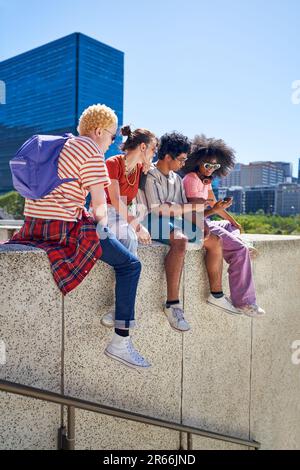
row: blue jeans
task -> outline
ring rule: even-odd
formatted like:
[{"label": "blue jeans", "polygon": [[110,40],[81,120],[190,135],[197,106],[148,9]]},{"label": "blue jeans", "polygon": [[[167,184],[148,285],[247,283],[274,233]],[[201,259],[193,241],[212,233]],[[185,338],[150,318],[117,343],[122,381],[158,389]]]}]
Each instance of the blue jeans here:
[{"label": "blue jeans", "polygon": [[114,207],[110,206],[108,208],[108,226],[111,231],[116,235],[116,237],[122,244],[126,248],[135,256],[137,257],[138,239],[135,231],[131,225],[127,223],[115,209]]},{"label": "blue jeans", "polygon": [[125,248],[117,239],[108,227],[104,227],[99,224],[97,226],[97,232],[101,241],[102,255],[100,259],[114,268],[116,277],[115,296],[116,301],[115,306],[115,328],[131,328],[135,326],[135,304],[137,288],[141,271],[141,262]]}]

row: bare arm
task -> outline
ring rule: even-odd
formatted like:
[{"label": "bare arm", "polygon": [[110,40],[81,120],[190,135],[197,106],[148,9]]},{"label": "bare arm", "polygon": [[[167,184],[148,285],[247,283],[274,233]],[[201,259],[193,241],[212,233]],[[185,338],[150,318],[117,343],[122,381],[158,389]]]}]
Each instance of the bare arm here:
[{"label": "bare arm", "polygon": [[223,218],[225,220],[227,220],[233,225],[240,229],[242,229],[242,228],[234,218],[233,216],[226,211],[226,209],[230,207],[232,203],[232,202],[217,201],[215,197],[214,192],[210,189],[208,197],[210,201],[210,203],[211,209],[206,209],[205,212],[205,216],[207,217],[210,215],[216,214]]},{"label": "bare arm", "polygon": [[128,206],[123,201],[120,194],[120,188],[118,180],[111,180],[111,184],[108,189],[111,202],[113,206],[123,219],[127,221],[133,228],[136,232],[139,241],[144,244],[151,244],[151,238],[149,233],[147,229],[140,224],[139,220],[132,215],[128,210]]},{"label": "bare arm", "polygon": [[227,213],[225,209],[231,206],[231,202],[217,201],[213,191],[209,189],[208,196],[209,204],[211,207],[210,209],[206,209],[205,211],[205,215],[206,217],[210,215],[217,214],[224,219],[229,220],[229,217],[231,220],[231,216]]},{"label": "bare arm", "polygon": [[135,223],[135,219],[134,216],[129,213],[127,205],[123,201],[121,198],[120,191],[119,181],[117,180],[112,179],[111,184],[108,189],[109,194],[112,205],[121,216],[121,217],[129,223],[130,223],[135,229],[138,224],[138,222]]},{"label": "bare arm", "polygon": [[91,185],[90,190],[91,198],[93,214],[94,218],[97,223],[99,222],[104,226],[108,225],[107,224],[107,208],[105,192],[103,184],[96,184],[92,186]]}]

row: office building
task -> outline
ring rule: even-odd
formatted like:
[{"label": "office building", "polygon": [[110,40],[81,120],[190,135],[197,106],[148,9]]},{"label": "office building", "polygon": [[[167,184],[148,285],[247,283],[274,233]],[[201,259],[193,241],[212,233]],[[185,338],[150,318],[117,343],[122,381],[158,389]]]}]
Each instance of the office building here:
[{"label": "office building", "polygon": [[[60,134],[66,132],[76,133],[78,119],[82,111],[90,105],[97,103],[106,104],[115,110],[121,125],[123,121],[123,92],[124,70],[124,53],[80,33],[75,33],[14,57],[0,63],[0,80],[6,84],[6,104],[0,105],[0,194],[13,189],[8,162],[23,142],[34,134]],[[111,147],[108,156],[117,152],[120,141]]]}]

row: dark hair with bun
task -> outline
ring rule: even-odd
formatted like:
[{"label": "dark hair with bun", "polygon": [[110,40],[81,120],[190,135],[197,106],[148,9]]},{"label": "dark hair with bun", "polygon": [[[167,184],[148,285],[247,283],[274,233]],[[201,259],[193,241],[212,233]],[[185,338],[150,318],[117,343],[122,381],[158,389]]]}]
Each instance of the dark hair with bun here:
[{"label": "dark hair with bun", "polygon": [[132,133],[130,125],[126,125],[121,128],[121,134],[126,137],[129,137]]},{"label": "dark hair with bun", "polygon": [[128,138],[124,143],[122,143],[120,147],[123,152],[130,150],[135,150],[139,145],[143,143],[149,145],[153,141],[157,141],[155,134],[148,130],[140,128],[132,131],[130,126],[126,125],[121,128],[121,135]]}]

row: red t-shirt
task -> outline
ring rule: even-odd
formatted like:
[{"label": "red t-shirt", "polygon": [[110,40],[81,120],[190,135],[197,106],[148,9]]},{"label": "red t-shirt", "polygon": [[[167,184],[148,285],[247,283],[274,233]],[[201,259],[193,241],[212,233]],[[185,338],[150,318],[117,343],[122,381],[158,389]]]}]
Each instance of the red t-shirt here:
[{"label": "red t-shirt", "polygon": [[[141,163],[136,165],[136,171],[131,174],[126,178],[125,173],[125,164],[123,155],[117,155],[106,160],[106,164],[111,181],[112,180],[118,180],[120,189],[120,195],[127,198],[127,204],[130,204],[132,200],[136,197],[138,190],[140,177],[141,173],[142,165]],[[111,204],[108,190],[105,188],[106,193],[107,197],[107,203]]]}]

